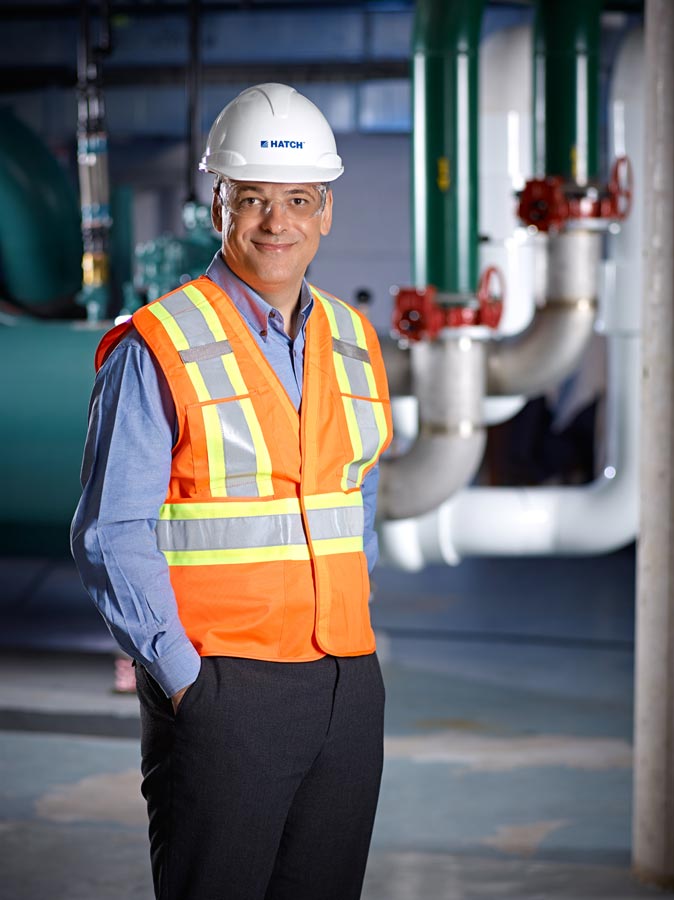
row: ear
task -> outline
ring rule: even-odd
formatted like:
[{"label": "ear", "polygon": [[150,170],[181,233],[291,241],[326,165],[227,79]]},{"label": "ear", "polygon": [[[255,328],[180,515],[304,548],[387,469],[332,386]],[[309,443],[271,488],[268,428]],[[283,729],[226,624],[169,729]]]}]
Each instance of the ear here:
[{"label": "ear", "polygon": [[333,204],[333,193],[329,188],[328,190],[324,209],[321,215],[321,225],[320,232],[322,236],[328,235],[331,229]]},{"label": "ear", "polygon": [[214,229],[218,232],[222,232],[222,203],[219,191],[214,190],[212,199],[211,212],[212,221]]}]

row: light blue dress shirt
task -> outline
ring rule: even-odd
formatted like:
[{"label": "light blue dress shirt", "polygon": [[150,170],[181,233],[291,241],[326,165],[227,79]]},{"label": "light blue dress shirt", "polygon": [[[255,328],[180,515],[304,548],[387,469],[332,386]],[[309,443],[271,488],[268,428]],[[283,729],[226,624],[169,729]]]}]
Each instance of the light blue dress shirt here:
[{"label": "light blue dress shirt", "polygon": [[[72,524],[70,545],[84,584],[123,651],[141,662],[169,697],[196,680],[201,659],[186,635],[179,618],[166,560],[158,549],[155,534],[158,512],[166,497],[171,465],[171,453],[177,431],[175,408],[164,375],[138,332],[133,328],[115,348],[97,374],[90,403],[88,429],[81,475],[83,493]],[[297,335],[293,341],[284,330],[282,316],[231,271],[218,252],[206,273],[234,302],[297,410],[301,402],[306,321],[312,313],[314,300],[305,281],[302,288]],[[363,480],[365,519],[364,547],[370,572],[376,563],[378,548],[374,525],[378,472],[377,466]]]}]

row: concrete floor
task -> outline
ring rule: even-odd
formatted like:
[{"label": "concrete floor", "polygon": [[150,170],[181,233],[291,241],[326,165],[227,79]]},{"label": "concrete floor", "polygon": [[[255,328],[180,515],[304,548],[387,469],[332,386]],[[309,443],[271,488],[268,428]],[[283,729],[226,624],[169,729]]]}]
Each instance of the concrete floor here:
[{"label": "concrete floor", "polygon": [[[630,548],[614,555],[584,560],[467,560],[455,569],[432,568],[414,576],[382,567],[376,571],[373,613],[388,694],[385,773],[363,900],[591,900],[638,900],[665,895],[636,881],[629,872],[630,854],[634,552]],[[0,900],[151,900],[145,814],[139,790],[137,699],[113,694],[112,641],[79,585],[70,563],[2,559],[0,563],[0,865]]]}]

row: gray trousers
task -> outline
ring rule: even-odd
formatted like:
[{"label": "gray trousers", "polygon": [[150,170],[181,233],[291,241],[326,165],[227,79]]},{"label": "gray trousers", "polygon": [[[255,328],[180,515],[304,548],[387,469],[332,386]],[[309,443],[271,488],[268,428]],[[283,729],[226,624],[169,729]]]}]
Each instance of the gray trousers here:
[{"label": "gray trousers", "polygon": [[145,670],[139,667],[136,675],[141,706],[143,795],[147,799],[153,875],[157,900],[359,900],[378,796],[382,768],[384,688],[376,655],[345,658],[328,657],[309,663],[276,663],[226,657],[205,657],[196,683],[187,691],[175,717],[170,702]]}]

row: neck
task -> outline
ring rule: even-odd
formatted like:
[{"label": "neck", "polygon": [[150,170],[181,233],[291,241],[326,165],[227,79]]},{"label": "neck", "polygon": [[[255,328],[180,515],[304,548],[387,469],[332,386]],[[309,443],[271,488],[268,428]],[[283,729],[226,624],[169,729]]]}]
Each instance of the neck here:
[{"label": "neck", "polygon": [[281,313],[284,324],[284,329],[291,338],[295,337],[296,329],[300,308],[300,301],[301,291],[299,290],[292,292],[283,292],[279,293],[270,291],[257,290],[260,297]]},{"label": "neck", "polygon": [[221,255],[225,263],[235,275],[251,288],[265,301],[282,315],[284,324],[284,329],[291,338],[295,337],[296,329],[300,308],[300,300],[303,281],[303,277],[291,284],[286,283],[277,285],[265,283],[260,283],[255,279],[247,278],[245,273],[237,271],[237,267],[232,261],[228,260],[223,250]]}]

